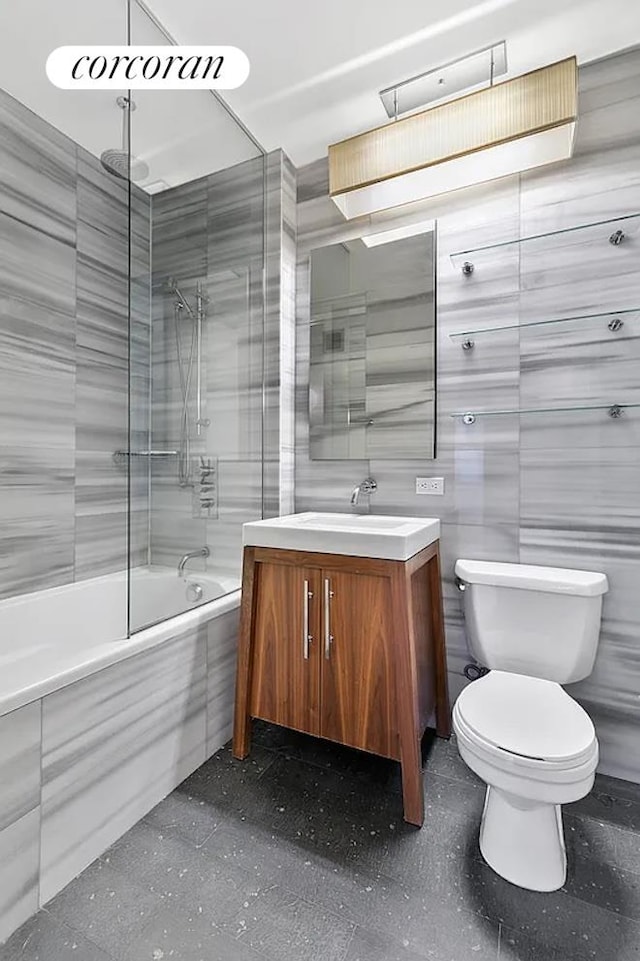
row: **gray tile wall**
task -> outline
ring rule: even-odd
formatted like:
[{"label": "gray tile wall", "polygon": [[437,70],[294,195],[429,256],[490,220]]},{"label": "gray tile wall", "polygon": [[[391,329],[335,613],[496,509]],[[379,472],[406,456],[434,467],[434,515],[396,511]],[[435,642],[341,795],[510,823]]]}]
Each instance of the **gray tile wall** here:
[{"label": "gray tile wall", "polygon": [[[372,511],[441,516],[448,659],[453,696],[463,686],[462,667],[470,660],[453,573],[455,558],[462,556],[606,571],[612,588],[605,600],[601,642],[594,674],[572,690],[594,717],[601,745],[601,770],[640,782],[640,652],[640,601],[636,587],[640,562],[640,411],[628,410],[617,422],[598,412],[479,419],[471,429],[450,416],[453,411],[640,401],[640,311],[616,335],[608,331],[605,320],[476,336],[475,350],[465,353],[449,333],[540,318],[640,306],[639,230],[620,249],[609,246],[607,229],[572,239],[566,246],[544,242],[509,248],[480,262],[468,280],[451,263],[450,252],[640,210],[640,50],[584,67],[580,72],[580,115],[575,156],[570,162],[458,193],[408,210],[345,222],[328,197],[325,159],[298,171],[298,248],[296,402],[296,509],[348,510],[349,489],[370,472],[378,481]],[[361,235],[374,222],[378,228],[433,217],[438,218],[438,459],[311,462],[308,454],[309,249]],[[447,491],[442,499],[413,494],[416,475],[443,474]]]},{"label": "gray tile wall", "polygon": [[233,694],[239,609],[236,605],[208,622],[190,627],[146,651],[131,656],[0,718],[0,943],[141,818],[230,738],[233,714]]},{"label": "gray tile wall", "polygon": [[[0,90],[0,597],[12,596],[122,569],[126,566],[126,467],[113,463],[112,452],[127,445],[129,215],[126,185],[105,173],[96,159],[11,97]],[[132,253],[138,281],[138,307],[133,309],[141,344],[149,334],[144,297],[149,275],[149,202],[141,191],[135,191],[132,222],[135,229]],[[146,541],[134,543],[139,556],[146,556]]]},{"label": "gray tile wall", "polygon": [[207,624],[202,624],[153,649],[122,661],[51,694],[42,700],[42,823],[40,869],[40,900],[45,903],[189,774],[206,760],[207,659]]},{"label": "gray tile wall", "polygon": [[[193,306],[196,281],[202,281],[208,298],[203,347],[203,415],[211,422],[192,443],[193,457],[203,455],[217,460],[217,515],[209,518],[194,515],[192,487],[178,487],[175,460],[153,462],[151,482],[151,562],[174,566],[182,553],[207,544],[212,552],[208,567],[237,577],[241,567],[241,523],[263,516],[263,482],[265,513],[279,513],[281,491],[288,491],[292,503],[293,479],[293,360],[295,257],[295,171],[281,150],[201,179],[153,197],[153,270],[152,441],[155,448],[177,449],[180,437],[181,396],[172,298],[166,291],[167,278],[174,277]],[[190,326],[183,316],[180,322],[183,359],[190,354]]]},{"label": "gray tile wall", "polygon": [[[210,422],[197,439],[192,419],[192,461],[202,455],[216,459],[217,510],[208,518],[194,510],[192,486],[179,487],[175,459],[154,462],[151,479],[151,562],[175,567],[181,554],[208,544],[212,553],[208,566],[229,575],[240,572],[241,521],[260,517],[262,505],[262,365],[264,205],[263,158],[258,157],[218,173],[156,195],[153,201],[153,327],[151,417],[152,445],[157,448],[179,449],[182,400],[175,332],[174,299],[166,290],[167,279],[173,276],[191,306],[195,307],[195,285],[200,280],[208,300],[203,328],[202,378],[203,415]],[[178,322],[185,373],[191,346],[191,323],[183,310]],[[195,411],[195,365],[189,407]]]},{"label": "gray tile wall", "polygon": [[35,702],[0,718],[0,944],[24,920],[38,909],[39,840],[40,832],[40,769],[41,703]]},{"label": "gray tile wall", "polygon": [[264,389],[264,517],[276,516],[293,512],[294,430],[295,316],[296,229],[296,172],[288,157],[279,150],[266,155],[266,275]]}]

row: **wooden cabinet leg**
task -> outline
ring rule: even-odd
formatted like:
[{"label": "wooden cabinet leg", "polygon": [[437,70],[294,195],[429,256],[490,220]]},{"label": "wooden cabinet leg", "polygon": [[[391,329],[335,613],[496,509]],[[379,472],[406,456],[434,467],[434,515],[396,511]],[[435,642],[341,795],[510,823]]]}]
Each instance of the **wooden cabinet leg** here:
[{"label": "wooden cabinet leg", "polygon": [[411,581],[403,566],[399,565],[392,577],[392,597],[393,621],[396,627],[395,668],[396,695],[405,821],[421,827],[424,820],[424,803],[418,706],[418,690]]},{"label": "wooden cabinet leg", "polygon": [[449,700],[444,624],[441,574],[439,548],[429,563],[430,605],[432,613],[432,631],[434,650],[436,697],[436,732],[439,737],[449,738],[451,734],[451,716]]},{"label": "wooden cabinet leg", "polygon": [[247,715],[243,720],[241,724],[235,726],[232,745],[232,751],[233,757],[239,760],[243,760],[250,754],[251,734],[251,719]]},{"label": "wooden cabinet leg", "polygon": [[401,762],[403,797],[404,821],[422,828],[424,820],[424,794],[421,757],[420,742],[417,740],[409,745],[402,745],[402,757]]},{"label": "wooden cabinet leg", "polygon": [[238,653],[233,741],[232,752],[237,759],[245,759],[250,752],[251,729],[250,704],[252,661],[252,651],[251,638],[255,599],[255,550],[247,547],[244,552],[243,565],[241,606],[238,646]]}]

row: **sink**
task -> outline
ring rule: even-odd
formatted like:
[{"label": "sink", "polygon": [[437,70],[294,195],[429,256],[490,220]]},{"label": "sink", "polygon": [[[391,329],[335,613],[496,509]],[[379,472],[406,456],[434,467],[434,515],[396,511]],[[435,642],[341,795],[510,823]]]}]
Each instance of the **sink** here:
[{"label": "sink", "polygon": [[243,528],[243,542],[245,546],[255,546],[405,561],[438,539],[440,531],[440,519],[399,516],[306,512],[266,520],[244,523]]},{"label": "sink", "polygon": [[326,514],[309,512],[308,514],[292,515],[299,518],[298,524],[321,529],[328,526],[332,528],[348,528],[358,531],[362,530],[381,531],[396,530],[403,526],[404,518],[370,515]]}]

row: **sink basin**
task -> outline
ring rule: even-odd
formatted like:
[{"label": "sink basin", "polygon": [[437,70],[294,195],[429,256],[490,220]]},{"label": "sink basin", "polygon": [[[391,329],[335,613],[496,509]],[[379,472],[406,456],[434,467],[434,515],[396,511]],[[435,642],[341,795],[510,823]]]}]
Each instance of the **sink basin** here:
[{"label": "sink basin", "polygon": [[243,542],[245,546],[257,546],[323,553],[330,553],[402,561],[406,560],[438,539],[440,531],[440,519],[399,516],[307,512],[243,524]]},{"label": "sink basin", "polygon": [[323,529],[328,527],[335,528],[347,528],[355,530],[382,531],[397,530],[406,524],[406,518],[402,518],[372,515],[357,515],[327,514],[310,512],[306,514],[292,515],[299,518],[298,523],[305,526]]}]

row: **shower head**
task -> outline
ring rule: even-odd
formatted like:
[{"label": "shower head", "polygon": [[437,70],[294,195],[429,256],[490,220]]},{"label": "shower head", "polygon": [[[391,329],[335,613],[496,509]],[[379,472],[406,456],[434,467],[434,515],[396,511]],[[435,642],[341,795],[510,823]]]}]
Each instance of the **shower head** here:
[{"label": "shower head", "polygon": [[125,180],[137,181],[145,179],[149,173],[149,167],[144,161],[129,155],[128,151],[115,148],[111,148],[102,152],[100,156],[100,161],[104,169],[115,176]]},{"label": "shower head", "polygon": [[174,278],[170,277],[167,282],[167,291],[175,297],[175,307],[178,309],[185,309],[192,318],[195,319],[194,313],[192,309],[178,286],[177,282]]},{"label": "shower head", "polygon": [[137,181],[145,179],[149,173],[149,167],[145,162],[131,155],[128,144],[129,136],[126,111],[132,111],[136,109],[135,102],[127,97],[119,96],[116,101],[118,107],[123,111],[122,134],[122,148],[109,148],[103,151],[100,156],[100,162],[105,170],[118,178],[126,180]]}]

